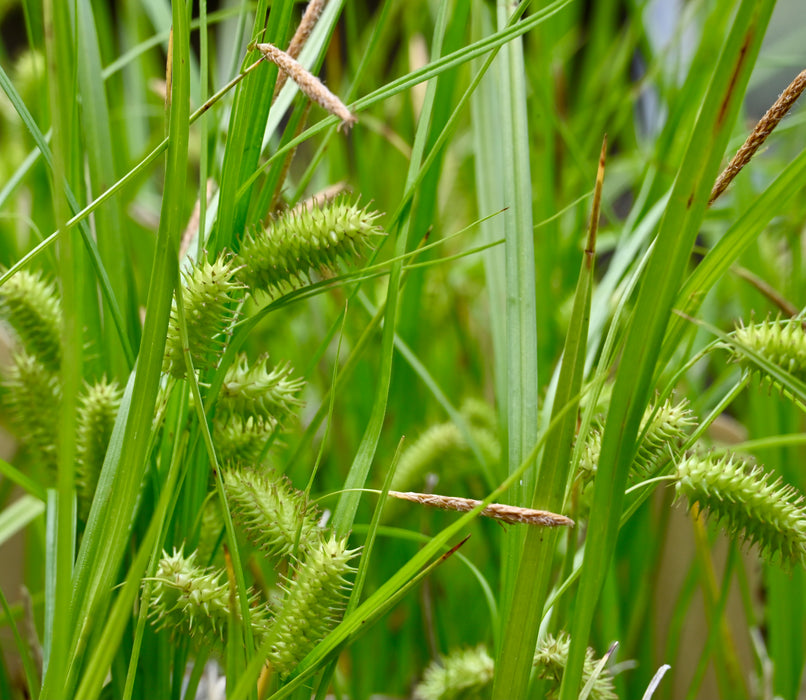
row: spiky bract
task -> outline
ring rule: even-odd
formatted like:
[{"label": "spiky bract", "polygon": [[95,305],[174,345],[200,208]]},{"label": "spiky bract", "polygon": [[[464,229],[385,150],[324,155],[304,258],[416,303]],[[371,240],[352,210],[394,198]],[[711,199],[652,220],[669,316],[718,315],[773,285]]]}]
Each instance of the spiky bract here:
[{"label": "spiky bract", "polygon": [[354,571],[349,562],[356,555],[358,550],[347,550],[345,541],[332,537],[327,540],[322,538],[307,550],[304,560],[297,566],[294,578],[286,581],[284,598],[269,631],[271,641],[269,658],[275,670],[282,676],[287,675],[326,635],[337,623],[343,609],[347,589],[351,586],[346,577]]},{"label": "spiky bract", "polygon": [[[784,321],[767,319],[761,323],[748,326],[739,326],[733,334],[736,340],[762,356],[769,361],[801,380],[806,380],[806,333],[801,320],[791,319]],[[764,371],[746,356],[734,349],[734,359],[747,370],[755,372]],[[776,383],[774,379],[765,375],[768,382]]]},{"label": "spiky bract", "polygon": [[[175,637],[182,635],[190,636],[200,647],[217,648],[224,642],[230,613],[230,593],[228,585],[221,581],[223,572],[197,566],[195,551],[185,558],[182,550],[175,550],[172,556],[164,552],[153,579],[154,585],[150,616],[158,629],[169,629]],[[257,606],[250,600],[250,621],[255,635],[259,638],[266,632],[266,606]],[[240,611],[236,608],[236,615],[240,618]]]},{"label": "spiky bract", "polygon": [[322,272],[334,269],[339,261],[359,257],[373,247],[373,238],[381,234],[381,229],[374,223],[380,215],[343,199],[307,208],[300,208],[286,212],[272,221],[267,228],[251,230],[243,240],[238,258],[242,271],[239,276],[253,294],[259,291],[270,293],[300,286],[310,281],[310,273],[315,270]]},{"label": "spiky bract", "polygon": [[[236,294],[243,286],[234,278],[237,270],[232,258],[221,253],[212,264],[205,259],[198,261],[190,269],[182,272],[182,295],[188,339],[188,346],[195,369],[216,362],[224,344],[225,335],[233,317],[233,307],[236,302]],[[186,368],[175,300],[169,325],[163,369],[179,379],[185,376]]]},{"label": "spiky bract", "polygon": [[279,422],[301,404],[296,395],[300,392],[304,385],[303,379],[291,377],[292,368],[288,363],[273,368],[269,367],[267,355],[250,366],[246,357],[242,355],[227,372],[218,397],[218,411],[221,416],[236,414],[242,417],[255,416],[265,419],[273,419]]},{"label": "spiky bract", "polygon": [[494,662],[482,644],[474,648],[453,651],[438,662],[434,661],[427,667],[422,680],[414,689],[414,698],[422,700],[481,700],[489,696],[489,689],[494,673]]},{"label": "spiky bract", "polygon": [[676,475],[676,491],[679,497],[686,497],[690,505],[697,504],[719,523],[729,535],[757,545],[762,555],[772,563],[777,557],[783,565],[806,561],[806,513],[803,496],[792,486],[783,484],[780,478],[770,481],[771,476],[758,466],[750,467],[742,460],[732,455],[719,457],[692,455],[678,465]]},{"label": "spiky bract", "polygon": [[315,509],[307,503],[303,493],[295,490],[286,477],[275,472],[260,473],[244,469],[227,469],[222,473],[227,500],[231,508],[234,519],[245,532],[252,543],[271,556],[288,555],[297,548],[304,550],[318,544],[321,537],[317,522]]},{"label": "spiky bract", "polygon": [[[539,677],[555,681],[557,686],[549,697],[555,697],[567,665],[570,642],[569,634],[563,632],[557,637],[548,635],[538,643],[534,658],[534,666]],[[589,697],[595,700],[617,700],[611,673],[606,667],[594,680],[592,689]],[[598,660],[594,658],[593,650],[587,648],[582,675],[582,685],[586,685],[596,671]]]},{"label": "spiky bract", "polygon": [[96,384],[88,387],[80,399],[77,424],[77,445],[76,484],[78,495],[79,513],[85,520],[93,498],[122,396],[122,391],[116,382],[108,382],[103,379]]},{"label": "spiky bract", "polygon": [[24,271],[19,271],[7,280],[0,290],[0,311],[19,337],[24,352],[36,358],[46,369],[56,373],[59,369],[61,360],[61,345],[60,328],[61,306],[54,285],[45,281],[40,273],[31,273]]},{"label": "spiky bract", "polygon": [[22,442],[33,449],[39,455],[46,466],[55,468],[57,458],[56,454],[57,430],[61,398],[61,390],[57,375],[49,370],[35,357],[24,352],[14,354],[11,365],[6,371],[2,384],[8,389],[5,401],[11,419],[17,429],[17,435]]}]

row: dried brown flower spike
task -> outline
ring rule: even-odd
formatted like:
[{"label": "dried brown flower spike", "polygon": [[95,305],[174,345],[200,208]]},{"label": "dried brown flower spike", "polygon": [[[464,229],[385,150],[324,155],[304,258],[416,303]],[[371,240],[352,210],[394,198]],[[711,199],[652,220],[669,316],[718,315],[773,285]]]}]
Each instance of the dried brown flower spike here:
[{"label": "dried brown flower spike", "polygon": [[342,125],[350,128],[357,120],[340,99],[327,89],[321,81],[287,53],[268,43],[258,43],[253,46],[262,53],[264,57],[272,62],[295,82],[305,95],[331,113],[337,116],[342,120]]},{"label": "dried brown flower spike", "polygon": [[[495,503],[489,505],[481,511],[481,515],[512,524],[519,523],[546,527],[573,526],[575,521],[565,516],[545,511]],[[480,505],[481,501],[473,499],[412,492],[399,492],[389,490],[388,495],[396,498],[446,510],[451,510],[461,512],[467,512]]]}]

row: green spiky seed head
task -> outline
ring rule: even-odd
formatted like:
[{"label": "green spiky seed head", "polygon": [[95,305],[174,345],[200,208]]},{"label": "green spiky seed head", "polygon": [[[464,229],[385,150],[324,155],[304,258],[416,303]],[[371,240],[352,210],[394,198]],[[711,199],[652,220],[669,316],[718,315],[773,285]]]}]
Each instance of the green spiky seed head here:
[{"label": "green spiky seed head", "polygon": [[226,495],[235,521],[244,531],[251,542],[270,556],[283,556],[292,553],[295,549],[304,550],[317,545],[321,537],[315,509],[307,503],[303,493],[294,489],[286,477],[273,471],[262,473],[244,469],[227,469],[222,473]]},{"label": "green spiky seed head", "polygon": [[[785,321],[767,319],[762,323],[746,326],[740,325],[733,334],[736,340],[802,381],[806,380],[806,334],[802,321],[793,318]],[[764,372],[752,360],[733,348],[733,359],[750,372]],[[775,378],[764,375],[765,379],[771,383],[776,384]]]},{"label": "green spiky seed head", "polygon": [[[222,253],[211,263],[205,259],[198,261],[189,269],[182,272],[182,295],[188,338],[188,344],[195,369],[215,364],[225,343],[227,331],[231,324],[237,295],[243,286],[235,278],[237,269],[232,258]],[[170,318],[163,370],[178,378],[182,378],[187,374],[176,306],[174,302]]]},{"label": "green spiky seed head", "polygon": [[[549,697],[556,698],[567,664],[570,642],[569,634],[563,632],[557,637],[548,635],[538,643],[534,657],[534,664],[538,677],[554,681],[556,685]],[[589,697],[595,700],[617,700],[611,673],[606,667],[595,680]],[[594,658],[594,651],[588,647],[583,667],[582,685],[586,685],[596,671],[598,660]]]},{"label": "green spiky seed head", "polygon": [[288,211],[273,220],[267,228],[254,229],[247,234],[242,242],[238,260],[242,268],[240,278],[253,294],[259,291],[273,293],[301,286],[309,282],[312,270],[322,273],[334,270],[339,262],[360,257],[374,246],[374,241],[383,231],[374,223],[380,215],[342,199],[320,205]]},{"label": "green spiky seed head", "polygon": [[61,340],[60,331],[61,305],[54,285],[45,281],[40,273],[32,273],[21,271],[13,275],[0,289],[0,312],[14,330],[20,341],[24,352],[36,358],[44,367],[53,372],[58,372],[61,361]]},{"label": "green spiky seed head", "polygon": [[233,414],[243,417],[256,416],[265,419],[272,419],[279,422],[301,404],[297,396],[305,384],[302,379],[291,377],[292,369],[288,363],[270,369],[267,355],[251,365],[243,354],[227,372],[219,394],[218,405],[218,415],[227,416]]},{"label": "green spiky seed head", "polygon": [[[199,648],[218,649],[225,643],[228,622],[230,615],[230,593],[228,585],[222,582],[223,572],[198,566],[195,551],[185,558],[181,549],[170,555],[164,552],[152,581],[154,585],[149,614],[156,629],[169,629],[175,637],[189,636]],[[254,599],[250,604],[250,622],[256,637],[261,639],[266,629],[266,606],[256,605]]]},{"label": "green spiky seed head", "polygon": [[264,419],[253,417],[243,418],[237,415],[233,415],[223,422],[217,418],[214,422],[213,436],[218,458],[220,463],[235,466],[255,466],[260,460],[267,441],[279,426],[273,419]]},{"label": "green spiky seed head", "polygon": [[780,478],[774,480],[758,466],[751,467],[733,455],[720,457],[692,455],[678,465],[676,473],[676,490],[678,497],[686,497],[690,507],[696,504],[708,513],[730,536],[758,546],[763,557],[772,564],[776,559],[785,566],[806,562],[806,513],[803,496],[792,486],[783,484]]},{"label": "green spiky seed head", "polygon": [[57,374],[49,370],[34,356],[21,352],[13,356],[11,366],[7,369],[3,378],[3,384],[7,391],[5,402],[11,421],[15,425],[18,438],[26,445],[32,448],[47,467],[55,469],[57,460],[56,449],[61,392]]},{"label": "green spiky seed head", "polygon": [[77,421],[76,483],[78,495],[79,515],[86,520],[95,491],[123,393],[116,381],[108,382],[103,379],[96,384],[87,387],[85,393],[80,398]]},{"label": "green spiky seed head", "polygon": [[291,672],[297,665],[327,634],[337,623],[342,613],[347,591],[351,585],[346,577],[354,572],[349,562],[359,551],[346,549],[346,540],[322,539],[306,550],[304,560],[297,567],[293,579],[286,581],[284,598],[269,631],[270,644],[269,659],[277,673],[284,676]]},{"label": "green spiky seed head", "polygon": [[[650,475],[662,464],[675,457],[679,452],[683,442],[696,424],[696,419],[685,400],[676,404],[668,399],[659,406],[651,405],[647,407],[642,418],[639,430],[640,439],[635,458],[631,466],[631,474],[641,476]],[[597,472],[601,446],[602,434],[600,429],[593,429],[589,433],[581,455],[579,468],[584,481],[590,478]]]},{"label": "green spiky seed head", "polygon": [[494,662],[482,644],[474,648],[453,651],[438,662],[432,662],[427,668],[420,683],[415,687],[413,695],[418,700],[482,700],[488,697],[494,673]]}]

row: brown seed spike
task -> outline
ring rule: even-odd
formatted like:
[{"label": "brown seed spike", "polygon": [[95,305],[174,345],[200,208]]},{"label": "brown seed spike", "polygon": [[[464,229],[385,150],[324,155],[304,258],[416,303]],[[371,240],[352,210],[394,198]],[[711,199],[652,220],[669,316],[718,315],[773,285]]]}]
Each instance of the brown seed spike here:
[{"label": "brown seed spike", "polygon": [[[520,523],[545,527],[574,526],[574,521],[568,517],[546,511],[501,504],[491,504],[481,511],[481,515],[512,524]],[[388,495],[396,498],[446,510],[462,512],[468,512],[480,505],[481,501],[467,498],[410,492],[399,492],[389,490]]]},{"label": "brown seed spike", "polygon": [[305,95],[328,111],[341,119],[344,126],[350,127],[357,121],[356,117],[350,112],[340,99],[327,89],[321,81],[285,52],[269,43],[259,43],[254,46],[269,60],[276,65],[294,81]]},{"label": "brown seed spike", "polygon": [[771,107],[759,121],[744,143],[718,178],[712,189],[709,199],[709,206],[717,199],[741,170],[745,166],[797,100],[806,87],[806,69],[791,82]]}]

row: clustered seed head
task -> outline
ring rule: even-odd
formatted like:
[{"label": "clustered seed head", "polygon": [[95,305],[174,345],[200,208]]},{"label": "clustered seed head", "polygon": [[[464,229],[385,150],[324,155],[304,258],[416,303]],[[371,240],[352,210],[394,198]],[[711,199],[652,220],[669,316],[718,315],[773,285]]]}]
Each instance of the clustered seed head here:
[{"label": "clustered seed head", "polygon": [[46,369],[56,373],[59,369],[61,360],[61,339],[60,332],[61,305],[54,285],[45,281],[40,273],[30,273],[26,271],[19,271],[7,280],[0,290],[0,312],[15,331],[21,343],[24,352],[36,358]]},{"label": "clustered seed head", "polygon": [[[801,380],[806,380],[806,333],[801,320],[793,319],[784,321],[767,319],[761,323],[748,326],[740,325],[734,332],[735,339],[764,357],[771,363],[776,365]],[[749,371],[762,372],[761,368],[755,365],[748,357],[733,349],[733,359]],[[769,382],[776,383],[772,377],[766,377]]]},{"label": "clustered seed head", "polygon": [[[639,430],[640,441],[631,469],[631,473],[643,476],[653,473],[660,465],[678,454],[682,443],[696,424],[696,419],[685,400],[675,405],[670,398],[659,406],[651,405],[647,407],[642,418]],[[581,457],[579,469],[585,479],[589,479],[596,473],[601,450],[602,432],[598,429],[594,429],[589,432]]]},{"label": "clustered seed head", "polygon": [[304,386],[304,380],[291,377],[292,369],[289,363],[273,368],[269,368],[268,357],[265,356],[250,366],[246,357],[242,354],[238,360],[227,372],[221,388],[218,400],[218,415],[227,416],[231,414],[243,417],[254,416],[279,422],[302,403],[296,396]]},{"label": "clustered seed head", "polygon": [[17,428],[17,435],[23,443],[33,448],[39,455],[46,466],[55,469],[57,461],[56,449],[58,420],[61,401],[61,388],[56,374],[48,369],[35,357],[23,351],[14,355],[12,361],[3,378],[3,385],[7,390],[5,401],[11,420]]},{"label": "clustered seed head", "polygon": [[[534,657],[534,663],[538,677],[553,680],[558,686],[550,697],[555,697],[567,665],[570,642],[570,636],[564,632],[557,637],[548,635],[539,642]],[[590,696],[594,700],[617,700],[611,673],[606,667],[594,681]],[[586,685],[595,672],[598,662],[592,650],[588,647],[583,667],[582,684]]]},{"label": "clustered seed head", "polygon": [[[237,294],[243,287],[236,279],[237,268],[232,257],[222,253],[212,263],[204,259],[197,261],[190,269],[182,272],[182,295],[188,338],[188,345],[195,368],[203,367],[211,355],[217,360],[223,346],[226,332],[233,318],[233,309]],[[170,318],[163,370],[181,379],[187,374],[177,312],[174,304]]]},{"label": "clustered seed head", "polygon": [[122,397],[122,390],[115,381],[109,382],[104,379],[94,385],[88,386],[80,400],[77,418],[76,484],[78,494],[79,512],[82,518],[86,519],[96,487]]},{"label": "clustered seed head", "polygon": [[771,563],[777,558],[784,567],[796,563],[806,563],[806,511],[803,497],[793,486],[782,484],[781,478],[774,480],[758,466],[750,468],[744,461],[732,455],[720,457],[692,455],[678,465],[676,475],[676,490],[678,497],[686,497],[690,506],[698,503],[730,536],[758,546],[763,557]]},{"label": "clustered seed head", "polygon": [[293,578],[286,580],[284,598],[269,631],[271,642],[269,654],[269,660],[280,675],[284,676],[291,672],[297,665],[338,622],[350,584],[346,577],[355,571],[349,562],[359,551],[346,549],[346,540],[321,538],[306,551],[304,560],[299,563]]},{"label": "clustered seed head", "polygon": [[494,662],[484,645],[479,645],[475,648],[456,650],[441,659],[433,662],[426,668],[422,681],[414,688],[414,699],[419,700],[451,700],[459,698],[466,700],[480,700],[489,696],[489,688],[492,682],[494,671]]},{"label": "clustered seed head", "polygon": [[223,464],[234,465],[254,465],[258,463],[267,441],[278,427],[277,423],[274,419],[268,418],[264,419],[252,416],[244,418],[239,415],[233,415],[224,421],[216,419],[213,425],[213,437],[219,462]]},{"label": "clustered seed head", "polygon": [[272,293],[300,286],[310,281],[311,271],[327,272],[334,269],[340,261],[361,256],[373,247],[373,239],[383,232],[374,222],[381,215],[341,199],[324,205],[288,211],[273,220],[267,228],[251,230],[243,240],[238,260],[242,268],[240,278],[253,294],[259,291]]},{"label": "clustered seed head", "polygon": [[253,544],[271,556],[281,556],[290,554],[298,548],[303,551],[315,546],[321,538],[315,509],[306,502],[304,494],[294,488],[285,476],[272,471],[261,473],[245,469],[227,469],[222,474],[228,502],[235,520]]},{"label": "clustered seed head", "polygon": [[[216,647],[224,643],[230,611],[230,594],[228,585],[220,581],[222,572],[197,566],[195,552],[186,557],[181,549],[169,556],[165,553],[160,561],[153,581],[154,587],[150,614],[157,629],[170,629],[174,636],[188,635],[199,645]],[[265,633],[266,619],[265,606],[255,606],[251,600],[250,621],[255,634],[259,639]],[[236,615],[240,616],[237,608]]]}]

